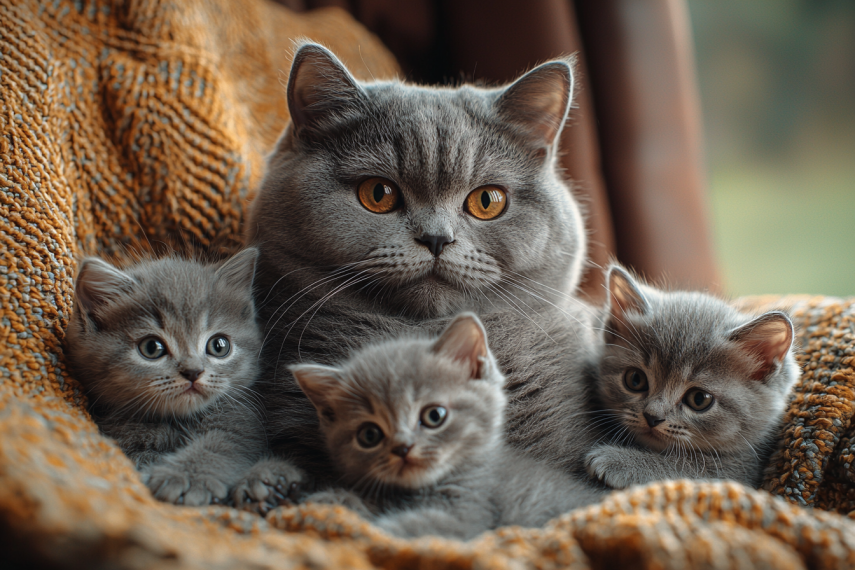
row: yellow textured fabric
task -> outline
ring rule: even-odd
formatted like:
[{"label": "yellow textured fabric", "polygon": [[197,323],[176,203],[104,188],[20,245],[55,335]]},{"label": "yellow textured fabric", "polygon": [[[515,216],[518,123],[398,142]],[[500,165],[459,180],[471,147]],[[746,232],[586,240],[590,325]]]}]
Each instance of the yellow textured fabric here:
[{"label": "yellow textured fabric", "polygon": [[243,210],[262,174],[263,156],[288,118],[280,80],[289,67],[292,38],[306,36],[330,46],[361,77],[389,77],[397,66],[379,43],[341,12],[330,10],[299,16],[258,0],[19,1],[0,1],[0,395],[0,562],[66,567],[167,568],[619,568],[631,562],[646,568],[710,567],[855,568],[855,521],[850,514],[855,510],[855,434],[851,425],[855,384],[853,341],[855,302],[830,299],[763,299],[744,302],[755,305],[792,304],[806,349],[800,361],[806,368],[762,492],[727,483],[669,482],[617,493],[598,505],[569,514],[538,530],[502,529],[467,544],[430,538],[409,542],[389,538],[344,509],[308,505],[273,511],[264,519],[224,507],[184,508],[155,502],[117,446],[101,436],[87,414],[78,383],[64,373],[62,333],[70,315],[75,257],[83,253],[115,254],[144,234],[154,242],[184,235],[201,249],[236,242]]}]

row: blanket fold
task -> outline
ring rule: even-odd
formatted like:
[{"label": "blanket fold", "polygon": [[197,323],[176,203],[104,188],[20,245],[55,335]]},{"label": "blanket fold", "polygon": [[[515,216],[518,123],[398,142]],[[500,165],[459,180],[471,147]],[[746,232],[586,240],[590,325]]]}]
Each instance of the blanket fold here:
[{"label": "blanket fold", "polygon": [[186,241],[197,250],[230,249],[239,243],[244,209],[263,173],[263,160],[288,118],[280,74],[289,68],[293,40],[304,36],[331,47],[360,79],[392,77],[397,65],[379,42],[341,11],[330,9],[297,15],[264,0],[44,0],[0,0],[0,455],[0,542],[14,564],[51,567],[180,568],[603,568],[629,565],[648,568],[710,567],[855,568],[855,428],[855,300],[803,297],[742,299],[743,308],[789,307],[800,330],[805,374],[796,391],[761,491],[726,482],[669,481],[612,494],[602,503],[564,515],[541,529],[504,528],[467,543],[430,538],[407,542],[389,537],[343,508],[306,505],[272,511],[265,519],[224,507],[182,508],[154,501],[128,459],[91,422],[79,384],[66,373],[62,353],[63,332],[70,315],[75,262],[83,254],[120,255],[129,244]]}]

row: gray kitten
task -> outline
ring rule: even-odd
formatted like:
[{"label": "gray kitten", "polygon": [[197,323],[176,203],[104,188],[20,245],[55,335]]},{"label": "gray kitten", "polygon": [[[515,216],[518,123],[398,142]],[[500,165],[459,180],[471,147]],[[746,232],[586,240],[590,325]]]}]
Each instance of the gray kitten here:
[{"label": "gray kitten", "polygon": [[505,380],[487,344],[486,333],[475,314],[458,315],[437,339],[402,339],[375,343],[356,352],[344,363],[332,367],[305,363],[290,367],[297,381],[316,408],[328,450],[345,485],[360,497],[338,490],[324,491],[308,498],[315,501],[342,502],[365,514],[379,513],[374,522],[391,533],[407,537],[435,534],[466,540],[500,525],[538,526],[573,508],[596,501],[604,492],[507,447],[504,440]]},{"label": "gray kitten", "polygon": [[601,425],[612,442],[581,450],[588,473],[615,489],[657,480],[680,478],[732,479],[757,488],[780,423],[789,393],[801,373],[793,354],[794,329],[786,313],[775,311],[754,317],[741,313],[717,298],[701,293],[661,291],[640,283],[619,266],[612,266],[607,277],[610,300],[606,310],[602,352],[596,379],[596,395],[607,419]]},{"label": "gray kitten", "polygon": [[135,461],[156,498],[168,502],[198,505],[225,500],[230,489],[265,451],[265,433],[250,389],[258,373],[257,361],[262,339],[255,313],[251,290],[258,251],[251,247],[222,264],[214,265],[172,257],[143,261],[122,271],[97,258],[86,258],[81,264],[75,285],[76,300],[66,339],[66,354],[74,376],[80,380],[90,397],[92,413],[104,434],[115,438],[126,454]]},{"label": "gray kitten", "polygon": [[304,359],[333,364],[366,342],[399,334],[437,334],[459,310],[472,310],[481,315],[509,381],[509,425],[529,425],[539,431],[525,402],[541,393],[543,385],[575,373],[577,362],[563,363],[570,343],[584,353],[588,332],[575,301],[565,310],[564,298],[576,288],[585,256],[585,234],[579,208],[557,169],[557,142],[570,106],[573,89],[572,59],[548,61],[506,87],[487,89],[466,85],[456,88],[418,87],[395,81],[364,83],[356,81],[336,57],[319,45],[305,44],[296,51],[286,92],[292,119],[270,157],[267,175],[250,211],[247,239],[259,247],[259,310],[266,329],[263,378],[271,435],[275,448],[322,478],[329,468],[314,409],[287,372],[287,365]]}]

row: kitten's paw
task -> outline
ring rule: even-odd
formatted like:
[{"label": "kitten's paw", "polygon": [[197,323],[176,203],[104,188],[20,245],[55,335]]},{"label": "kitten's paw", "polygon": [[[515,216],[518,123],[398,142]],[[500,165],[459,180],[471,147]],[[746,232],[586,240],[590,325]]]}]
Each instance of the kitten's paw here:
[{"label": "kitten's paw", "polygon": [[334,488],[316,492],[306,497],[305,502],[311,502],[325,504],[342,505],[352,510],[364,518],[370,519],[374,517],[361,497],[352,492],[345,489],[337,488]]},{"label": "kitten's paw", "polygon": [[638,480],[632,462],[627,462],[627,450],[618,446],[602,445],[589,452],[585,459],[585,466],[589,475],[613,489],[623,489],[636,484],[646,482]]},{"label": "kitten's paw", "polygon": [[290,506],[300,502],[306,482],[306,477],[303,471],[287,461],[275,458],[265,458],[257,462],[234,488],[232,494],[235,506],[240,509],[255,512],[263,516],[270,510],[279,506]]},{"label": "kitten's paw", "polygon": [[200,473],[192,473],[178,465],[173,465],[166,462],[145,466],[142,471],[143,480],[157,499],[169,503],[193,506],[200,506],[224,501],[228,495],[228,485],[215,475]]}]

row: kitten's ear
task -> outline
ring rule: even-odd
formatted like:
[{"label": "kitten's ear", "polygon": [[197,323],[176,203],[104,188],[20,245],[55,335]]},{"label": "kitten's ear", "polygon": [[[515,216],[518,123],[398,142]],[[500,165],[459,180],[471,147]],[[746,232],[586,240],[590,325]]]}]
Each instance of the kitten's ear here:
[{"label": "kitten's ear", "polygon": [[287,87],[287,99],[292,122],[295,128],[295,134],[299,137],[302,131],[315,129],[327,119],[341,113],[348,108],[358,105],[364,99],[364,93],[350,73],[332,52],[317,44],[308,43],[301,46],[294,56]]},{"label": "kitten's ear", "polygon": [[747,353],[757,361],[758,367],[750,377],[755,380],[763,380],[776,370],[792,347],[794,336],[794,328],[789,318],[785,313],[778,311],[772,311],[758,317],[750,322],[735,329],[729,335],[729,339],[737,344],[741,350]]},{"label": "kitten's ear", "polygon": [[335,420],[333,402],[341,390],[341,382],[339,378],[339,368],[313,364],[297,364],[289,367],[299,386],[315,407],[320,418],[325,418],[331,421]]},{"label": "kitten's ear", "polygon": [[454,360],[461,361],[468,365],[471,379],[479,379],[483,377],[484,367],[488,357],[488,353],[486,333],[481,322],[474,313],[463,313],[455,318],[446,328],[434,344],[432,349],[434,353],[447,356]]},{"label": "kitten's ear", "polygon": [[84,312],[91,315],[100,309],[127,294],[133,289],[135,282],[129,275],[98,258],[88,257],[83,260],[80,265],[75,285],[75,292],[77,301],[81,306]]},{"label": "kitten's ear", "polygon": [[523,76],[505,90],[496,103],[498,112],[503,119],[517,127],[540,146],[549,147],[556,141],[562,129],[569,111],[574,88],[574,75],[575,57],[547,62],[537,67]]},{"label": "kitten's ear", "polygon": [[230,286],[240,290],[246,290],[252,293],[252,286],[258,257],[259,253],[257,248],[251,247],[243,250],[226,261],[216,272],[217,277],[223,280]]},{"label": "kitten's ear", "polygon": [[609,268],[606,279],[608,292],[607,306],[608,310],[608,319],[606,323],[606,330],[614,332],[620,337],[626,339],[630,333],[626,313],[630,312],[645,314],[649,309],[648,303],[638,284],[628,271],[618,265],[612,264]]}]

